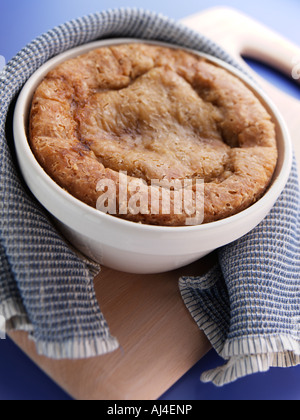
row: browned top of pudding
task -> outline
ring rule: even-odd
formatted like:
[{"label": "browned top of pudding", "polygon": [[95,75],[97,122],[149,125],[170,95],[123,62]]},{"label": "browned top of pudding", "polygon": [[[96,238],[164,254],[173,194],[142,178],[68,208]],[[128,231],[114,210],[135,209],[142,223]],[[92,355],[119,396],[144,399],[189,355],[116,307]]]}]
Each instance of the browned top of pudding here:
[{"label": "browned top of pudding", "polygon": [[[164,190],[164,185],[153,186],[152,180],[164,181],[183,180],[204,180],[204,222],[216,221],[235,214],[249,207],[263,195],[270,183],[277,161],[277,153],[275,129],[270,116],[258,99],[244,83],[227,71],[194,54],[181,50],[145,44],[133,43],[97,49],[78,57],[64,62],[49,73],[36,90],[32,103],[29,128],[31,147],[38,161],[48,174],[62,187],[75,197],[95,208],[100,196],[107,193],[107,189],[99,189],[99,181],[109,179],[116,187],[116,204],[115,215],[132,221],[159,225],[176,226],[185,225],[189,214],[182,205],[182,212],[175,211],[173,187],[168,194],[171,204],[169,212],[162,211],[161,198],[155,212],[151,206],[151,193]],[[138,191],[149,198],[147,210],[130,212],[130,201]],[[125,195],[120,193],[120,171],[126,172],[128,184],[136,179],[145,181],[137,190],[128,187]],[[136,198],[135,205],[142,205]],[[196,200],[192,193],[191,200]]]}]

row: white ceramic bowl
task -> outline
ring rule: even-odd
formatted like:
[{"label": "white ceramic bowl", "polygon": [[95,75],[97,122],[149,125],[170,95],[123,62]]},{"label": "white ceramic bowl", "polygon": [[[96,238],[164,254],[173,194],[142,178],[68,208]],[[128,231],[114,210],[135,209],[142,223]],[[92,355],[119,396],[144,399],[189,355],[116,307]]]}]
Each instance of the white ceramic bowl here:
[{"label": "white ceramic bowl", "polygon": [[[142,225],[117,218],[100,212],[79,201],[57,185],[45,172],[38,163],[33,154],[27,141],[26,130],[31,101],[35,90],[49,70],[68,59],[98,47],[131,42],[141,42],[140,40],[124,39],[114,39],[94,42],[69,51],[52,59],[42,66],[27,82],[19,96],[14,115],[14,134],[16,151],[21,171],[28,186],[36,198],[56,220],[60,229],[68,240],[84,254],[99,263],[117,270],[135,273],[155,273],[169,271],[186,265],[197,260],[218,248],[232,242],[245,235],[259,224],[268,214],[286,185],[292,164],[292,146],[288,131],[280,114],[272,102],[255,84],[236,69],[219,60],[198,52],[194,52],[225,68],[240,78],[252,89],[269,111],[276,125],[279,154],[279,159],[275,175],[271,186],[263,197],[257,203],[238,214],[223,220],[204,225],[180,227],[165,227]],[[168,44],[151,42],[149,43],[171,46]]]}]

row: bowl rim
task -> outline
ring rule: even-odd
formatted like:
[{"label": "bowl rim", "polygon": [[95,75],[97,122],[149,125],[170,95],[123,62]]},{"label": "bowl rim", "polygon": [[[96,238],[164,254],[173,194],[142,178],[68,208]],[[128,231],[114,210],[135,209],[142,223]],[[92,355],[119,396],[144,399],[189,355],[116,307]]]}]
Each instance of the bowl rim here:
[{"label": "bowl rim", "polygon": [[[232,65],[206,53],[171,43],[133,38],[112,38],[90,42],[66,51],[53,57],[36,70],[27,81],[23,87],[18,97],[14,112],[13,127],[15,146],[21,153],[25,154],[33,169],[56,195],[68,205],[75,206],[91,216],[114,224],[118,227],[132,228],[141,232],[155,232],[172,234],[172,232],[198,232],[221,228],[229,223],[233,224],[260,212],[271,202],[276,202],[283,190],[288,180],[292,168],[293,148],[288,128],[278,108],[260,86],[247,75]],[[45,171],[36,159],[30,147],[26,132],[26,120],[28,116],[28,103],[33,98],[28,96],[35,89],[49,70],[66,60],[94,49],[111,45],[125,44],[127,43],[141,43],[164,46],[169,48],[182,49],[207,59],[232,73],[244,82],[264,104],[275,119],[275,123],[281,131],[284,145],[284,154],[280,171],[263,196],[255,203],[246,209],[236,214],[223,219],[205,224],[186,226],[166,226],[142,224],[106,214],[86,204],[73,196],[57,184]]]}]

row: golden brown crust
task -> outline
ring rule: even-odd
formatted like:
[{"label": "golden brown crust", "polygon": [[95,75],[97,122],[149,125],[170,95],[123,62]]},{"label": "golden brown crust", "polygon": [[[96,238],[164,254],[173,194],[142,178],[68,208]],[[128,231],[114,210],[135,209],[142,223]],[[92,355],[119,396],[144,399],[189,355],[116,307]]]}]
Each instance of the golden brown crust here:
[{"label": "golden brown crust", "polygon": [[[102,192],[97,187],[99,180],[111,179],[119,189],[119,171],[127,171],[129,181],[142,178],[144,186],[138,188],[151,198],[151,180],[204,180],[204,222],[209,222],[233,215],[250,206],[264,194],[273,175],[277,160],[277,153],[275,129],[270,116],[254,94],[238,79],[226,71],[193,54],[163,47],[140,44],[126,44],[92,51],[82,56],[65,62],[49,73],[37,89],[33,98],[30,119],[30,144],[40,164],[57,183],[77,198],[94,208]],[[188,216],[185,211],[177,215],[173,209],[166,215],[160,207],[157,215],[150,211],[136,214],[118,214],[121,204],[117,193],[117,215],[132,221],[153,224],[175,226],[184,225]],[[134,195],[134,191],[127,189],[127,201]],[[174,194],[171,190],[170,200],[174,202]]]}]

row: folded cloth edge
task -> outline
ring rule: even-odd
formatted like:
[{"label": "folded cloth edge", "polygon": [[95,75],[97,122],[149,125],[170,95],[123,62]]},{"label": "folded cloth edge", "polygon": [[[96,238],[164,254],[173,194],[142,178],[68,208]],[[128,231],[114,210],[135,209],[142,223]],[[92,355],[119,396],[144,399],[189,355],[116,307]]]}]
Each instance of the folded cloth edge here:
[{"label": "folded cloth edge", "polygon": [[117,339],[110,335],[104,338],[96,337],[90,339],[82,338],[74,339],[56,343],[52,342],[42,341],[35,338],[33,334],[34,330],[23,304],[17,302],[13,299],[9,299],[1,303],[0,308],[0,313],[5,318],[6,322],[5,328],[7,332],[16,331],[21,331],[29,333],[28,338],[35,343],[37,354],[45,356],[55,360],[64,359],[80,359],[92,357],[99,355],[103,355],[114,351],[119,348],[119,343]]},{"label": "folded cloth edge", "polygon": [[[299,365],[300,361],[300,356],[291,351],[286,351],[284,352],[279,352],[238,356],[234,356],[230,357],[229,361],[224,365],[205,372],[201,376],[201,381],[205,383],[211,382],[218,387],[221,387],[249,375],[266,372],[272,367],[283,368],[287,368]],[[279,337],[270,337],[281,342],[285,337],[277,336]]]},{"label": "folded cloth edge", "polygon": [[114,351],[119,348],[119,343],[117,339],[111,336],[104,338],[96,337],[91,339],[83,338],[73,339],[62,342],[64,343],[59,343],[37,340],[33,337],[29,336],[35,343],[37,352],[40,355],[46,355],[54,360],[67,359],[84,359],[103,355]]},{"label": "folded cloth edge", "polygon": [[[299,341],[291,337],[281,334],[262,337],[260,336],[250,336],[245,338],[226,341],[223,347],[223,344],[226,338],[226,328],[222,329],[219,324],[215,323],[210,315],[201,311],[202,309],[192,292],[194,288],[198,290],[200,277],[181,277],[179,281],[180,291],[184,302],[191,315],[199,327],[206,335],[216,352],[227,362],[221,366],[204,372],[201,376],[202,382],[207,383],[211,382],[215,385],[219,387],[226,385],[246,376],[252,374],[266,372],[272,367],[277,367],[284,368],[300,365],[300,350]],[[203,279],[200,286],[204,290],[208,290],[214,285],[220,270],[219,266],[215,266]]]}]

